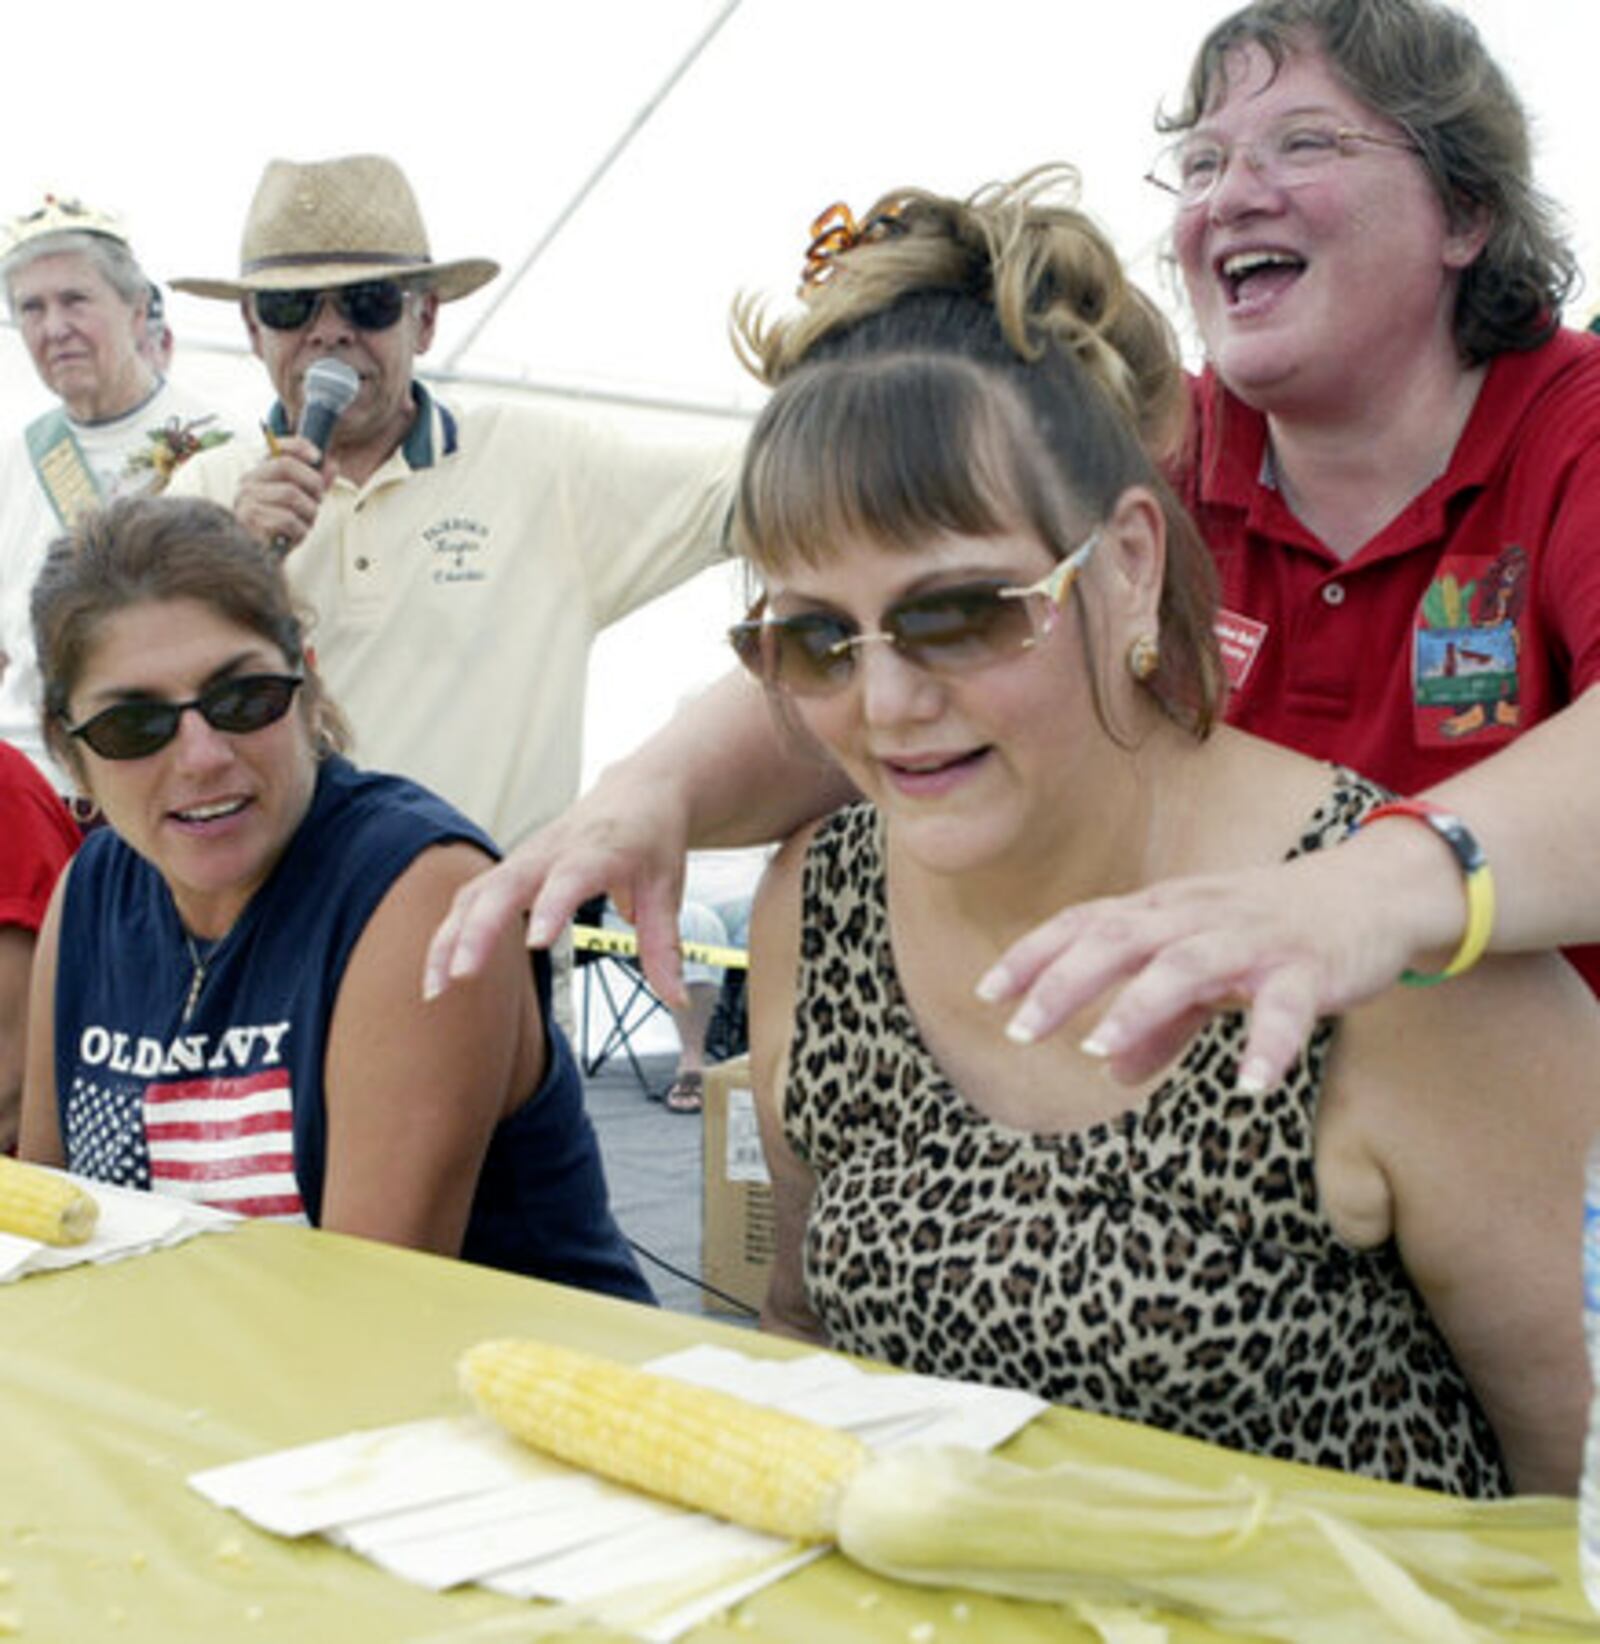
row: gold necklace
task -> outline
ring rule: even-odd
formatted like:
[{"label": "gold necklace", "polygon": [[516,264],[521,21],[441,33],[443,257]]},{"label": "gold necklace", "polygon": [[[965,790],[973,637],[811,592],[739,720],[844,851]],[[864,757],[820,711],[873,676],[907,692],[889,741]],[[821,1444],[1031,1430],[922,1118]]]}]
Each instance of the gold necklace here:
[{"label": "gold necklace", "polygon": [[208,966],[215,953],[218,942],[212,942],[203,955],[195,940],[188,931],[184,930],[184,939],[192,962],[193,970],[179,1025],[187,1025],[195,1009],[207,975]]}]

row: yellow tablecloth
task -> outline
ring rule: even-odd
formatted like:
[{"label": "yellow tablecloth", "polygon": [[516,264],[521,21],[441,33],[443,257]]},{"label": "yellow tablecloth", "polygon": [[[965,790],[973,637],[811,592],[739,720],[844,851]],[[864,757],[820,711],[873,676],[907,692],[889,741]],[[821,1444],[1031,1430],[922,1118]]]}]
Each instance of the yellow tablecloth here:
[{"label": "yellow tablecloth", "polygon": [[[336,1235],[260,1224],[122,1263],[30,1278],[0,1289],[0,1628],[43,1644],[250,1644],[465,1644],[516,1639],[526,1606],[477,1590],[427,1593],[320,1541],[283,1542],[210,1505],[184,1483],[198,1469],[358,1428],[461,1412],[453,1365],[461,1349],[490,1335],[527,1333],[635,1362],[708,1338],[759,1355],[794,1351],[787,1343],[678,1314],[631,1306]],[[694,1631],[698,1644],[844,1640],[979,1644],[1086,1643],[1091,1637],[1050,1607],[900,1587],[864,1574],[834,1554],[747,1600],[733,1616]],[[1282,1478],[1313,1475],[1115,1422],[1058,1409],[1030,1426],[1004,1453],[1037,1464],[1067,1457],[1150,1466],[1195,1482],[1218,1482],[1244,1471]],[[1574,1532],[1511,1539],[1563,1571],[1563,1588],[1543,1601],[1587,1615],[1575,1578]],[[1174,1622],[1173,1643],[1217,1639],[1210,1630]],[[1382,1491],[1389,1487],[1338,1480],[1343,1488]]]}]

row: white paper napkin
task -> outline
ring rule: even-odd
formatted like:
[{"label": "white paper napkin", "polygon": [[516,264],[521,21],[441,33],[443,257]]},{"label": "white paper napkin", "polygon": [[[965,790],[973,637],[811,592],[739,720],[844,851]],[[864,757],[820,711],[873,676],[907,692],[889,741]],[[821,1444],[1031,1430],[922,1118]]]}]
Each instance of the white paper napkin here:
[{"label": "white paper napkin", "polygon": [[[666,1643],[697,1622],[824,1551],[799,1552],[784,1541],[672,1506],[557,1463],[519,1443],[486,1417],[463,1415],[356,1432],[197,1473],[188,1482],[206,1497],[283,1536],[318,1533],[407,1580],[437,1590],[472,1582],[511,1596],[584,1605],[600,1604],[622,1587],[688,1595],[633,1623],[641,1636]],[[990,1450],[1048,1406],[1030,1395],[921,1376],[872,1374],[830,1354],[769,1361],[707,1344],[657,1358],[647,1368],[854,1432],[874,1450],[917,1442]]]},{"label": "white paper napkin", "polygon": [[0,1284],[37,1272],[57,1270],[88,1262],[110,1262],[182,1242],[200,1233],[227,1231],[241,1222],[236,1215],[173,1197],[120,1187],[59,1171],[91,1195],[99,1203],[100,1213],[92,1238],[79,1245],[55,1246],[0,1232]]}]

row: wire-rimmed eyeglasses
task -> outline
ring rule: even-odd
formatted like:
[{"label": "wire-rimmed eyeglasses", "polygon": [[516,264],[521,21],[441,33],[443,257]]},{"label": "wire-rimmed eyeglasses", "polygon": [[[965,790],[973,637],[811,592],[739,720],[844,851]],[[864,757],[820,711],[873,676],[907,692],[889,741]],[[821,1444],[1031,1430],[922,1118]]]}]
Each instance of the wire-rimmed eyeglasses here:
[{"label": "wire-rimmed eyeglasses", "polygon": [[1145,179],[1174,196],[1184,210],[1202,205],[1214,192],[1235,156],[1241,154],[1263,180],[1282,189],[1304,186],[1317,180],[1336,161],[1356,155],[1365,145],[1420,154],[1422,146],[1412,137],[1392,137],[1334,123],[1296,118],[1269,130],[1250,142],[1230,144],[1214,138],[1191,135],[1163,149]]}]

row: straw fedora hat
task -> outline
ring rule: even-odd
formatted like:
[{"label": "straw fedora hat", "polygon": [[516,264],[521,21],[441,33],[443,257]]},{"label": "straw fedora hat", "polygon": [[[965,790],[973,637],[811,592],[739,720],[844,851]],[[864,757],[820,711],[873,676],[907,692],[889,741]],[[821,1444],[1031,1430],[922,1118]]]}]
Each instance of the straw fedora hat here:
[{"label": "straw fedora hat", "polygon": [[419,208],[411,187],[396,162],[379,155],[357,155],[304,164],[277,159],[269,162],[255,193],[242,237],[239,276],[235,279],[181,278],[168,282],[175,289],[206,298],[238,299],[253,291],[325,288],[384,278],[421,278],[442,301],[458,300],[479,288],[499,273],[499,264],[486,258],[433,263]]}]

